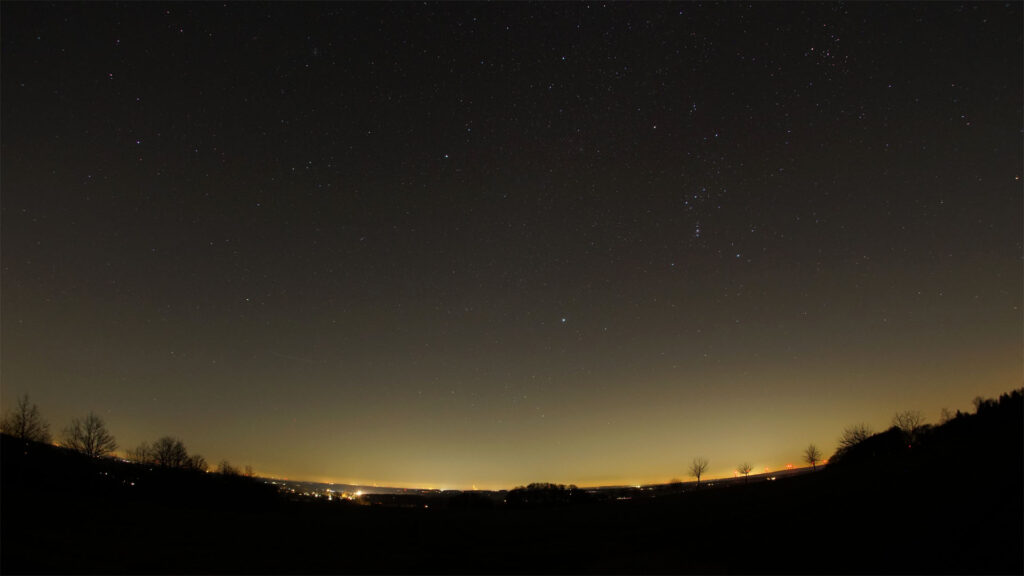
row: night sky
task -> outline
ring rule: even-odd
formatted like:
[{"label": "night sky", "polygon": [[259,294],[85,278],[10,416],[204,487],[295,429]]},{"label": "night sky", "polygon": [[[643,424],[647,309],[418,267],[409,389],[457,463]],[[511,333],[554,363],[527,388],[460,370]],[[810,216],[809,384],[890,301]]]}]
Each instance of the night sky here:
[{"label": "night sky", "polygon": [[758,472],[798,463],[808,442],[831,454],[844,427],[861,422],[885,430],[896,410],[917,409],[935,423],[942,407],[967,410],[973,397],[1003,393],[1022,383],[1022,4],[369,4],[2,4],[2,399],[5,410],[27,392],[55,431],[93,409],[125,449],[172,434],[213,464],[223,459],[280,477],[442,488],[507,488],[536,480],[591,485],[687,480],[691,458],[707,456],[711,476],[729,476],[745,460]]}]

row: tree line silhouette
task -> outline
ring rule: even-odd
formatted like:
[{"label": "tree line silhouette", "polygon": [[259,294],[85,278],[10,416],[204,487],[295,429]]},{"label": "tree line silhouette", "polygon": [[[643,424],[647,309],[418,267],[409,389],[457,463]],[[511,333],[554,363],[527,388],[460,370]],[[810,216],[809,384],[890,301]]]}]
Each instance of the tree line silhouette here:
[{"label": "tree line silhouette", "polygon": [[[189,454],[182,440],[172,436],[163,436],[152,443],[144,442],[126,452],[127,458],[136,463],[153,465],[163,468],[206,472],[210,470],[205,458],[199,454]],[[83,419],[75,418],[62,431],[58,445],[68,448],[92,458],[111,457],[118,447],[115,438],[108,430],[102,418],[90,411]],[[43,420],[37,405],[30,402],[27,393],[18,398],[16,406],[8,412],[0,423],[0,432],[10,435],[25,443],[36,442],[47,444],[52,442],[48,423]],[[246,466],[243,473],[227,460],[222,460],[214,471],[229,476],[254,476],[251,466]]]},{"label": "tree line silhouette", "polygon": [[[905,445],[908,450],[931,433],[935,427],[927,423],[919,410],[898,411],[892,418],[892,427],[877,435],[864,423],[847,426],[840,435],[837,449],[830,461],[840,461],[861,457],[865,452],[876,454],[880,451],[890,451],[893,444]],[[125,453],[130,461],[164,468],[207,472],[211,471],[203,455],[189,453],[181,439],[171,436],[164,436],[151,443],[143,442]],[[111,456],[117,448],[115,438],[107,429],[103,419],[90,411],[83,419],[74,418],[62,431],[59,444],[93,458]],[[24,394],[18,398],[16,406],[9,411],[0,422],[0,431],[24,442],[52,443],[48,422],[42,418],[39,408]],[[535,483],[510,490],[510,503],[565,502],[578,499],[583,492],[573,485]],[[973,401],[976,415],[996,412],[1000,407],[1020,401],[1023,388],[1001,395],[999,399],[976,397]],[[213,471],[229,476],[255,476],[250,465],[241,470],[223,459]],[[710,461],[701,456],[693,459],[688,470],[699,488]],[[803,450],[803,461],[816,470],[824,455],[812,442]],[[940,424],[946,424],[969,416],[959,410],[953,413],[943,407],[940,413]],[[735,470],[747,480],[753,466],[744,461]]]},{"label": "tree line silhouette", "polygon": [[[973,413],[946,412],[934,427],[916,414],[897,414],[888,429],[878,434],[862,423],[844,429],[827,466],[768,482],[747,478],[754,467],[742,462],[737,471],[745,477],[707,489],[708,458],[696,458],[701,490],[684,492],[682,485],[585,491],[570,485],[534,483],[501,493],[471,492],[422,496],[417,490],[388,502],[290,498],[271,483],[229,474],[206,474],[187,467],[193,456],[175,439],[146,443],[146,464],[87,455],[89,441],[74,449],[62,438],[60,447],[16,438],[17,430],[46,430],[38,409],[25,397],[2,421],[0,481],[4,528],[0,533],[0,573],[138,573],[156,570],[178,573],[509,572],[544,572],[757,573],[1022,573],[1022,459],[1010,457],[1022,453],[1022,389],[994,399],[977,399]],[[82,437],[101,429],[86,417],[78,422]],[[963,464],[980,465],[984,473],[964,474]],[[800,563],[793,564],[794,545],[801,550]],[[119,543],[117,554],[109,551],[112,537]],[[348,551],[338,554],[338,542],[346,542]]]}]

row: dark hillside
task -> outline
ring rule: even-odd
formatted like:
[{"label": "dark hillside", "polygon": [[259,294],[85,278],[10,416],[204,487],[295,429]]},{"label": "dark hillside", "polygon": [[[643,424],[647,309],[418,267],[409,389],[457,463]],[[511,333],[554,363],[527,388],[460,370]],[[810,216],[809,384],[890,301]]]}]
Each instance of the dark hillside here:
[{"label": "dark hillside", "polygon": [[6,436],[2,445],[2,573],[469,573],[642,573],[1022,573],[1024,526],[1021,396],[1019,390],[969,414],[920,433],[910,446],[896,429],[873,436],[819,471],[776,481],[706,488],[629,501],[598,501],[576,496],[558,497],[554,485],[542,485],[546,495],[542,503],[508,505],[461,496],[426,508],[364,506],[350,503],[289,501],[254,479],[158,470],[112,460],[93,460],[47,445],[25,446]]}]

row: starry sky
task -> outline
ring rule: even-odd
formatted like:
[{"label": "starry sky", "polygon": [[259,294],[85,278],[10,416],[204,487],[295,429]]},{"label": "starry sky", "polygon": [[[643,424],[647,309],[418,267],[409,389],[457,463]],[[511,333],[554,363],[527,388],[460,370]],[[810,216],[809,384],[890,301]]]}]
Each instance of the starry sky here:
[{"label": "starry sky", "polygon": [[843,428],[861,422],[882,431],[896,410],[918,409],[933,423],[942,407],[967,410],[974,395],[995,396],[1022,383],[1022,22],[1021,3],[492,4],[2,3],[2,14],[2,227],[2,402],[27,392],[55,431],[91,410],[102,416],[123,449],[172,434],[213,464],[223,459],[283,478],[442,488],[505,488],[537,481],[598,485],[686,480],[691,459],[706,456],[711,476],[729,476],[745,460],[757,471],[797,464],[810,441],[830,455]]}]

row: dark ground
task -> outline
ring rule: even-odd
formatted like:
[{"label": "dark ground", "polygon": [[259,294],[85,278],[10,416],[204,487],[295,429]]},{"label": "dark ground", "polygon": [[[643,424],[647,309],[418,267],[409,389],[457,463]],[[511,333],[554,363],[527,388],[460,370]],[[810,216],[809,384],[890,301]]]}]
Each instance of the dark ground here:
[{"label": "dark ground", "polygon": [[787,479],[672,494],[642,500],[573,502],[532,507],[487,506],[439,499],[427,509],[288,500],[257,480],[155,470],[108,460],[92,460],[51,447],[24,444],[4,435],[2,447],[2,529],[0,565],[3,573],[735,573],[1022,573],[1024,566],[1024,521],[1020,394],[990,409],[989,414],[965,415],[931,431],[909,450],[896,430],[877,435],[858,451],[820,471]]}]

